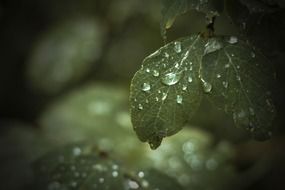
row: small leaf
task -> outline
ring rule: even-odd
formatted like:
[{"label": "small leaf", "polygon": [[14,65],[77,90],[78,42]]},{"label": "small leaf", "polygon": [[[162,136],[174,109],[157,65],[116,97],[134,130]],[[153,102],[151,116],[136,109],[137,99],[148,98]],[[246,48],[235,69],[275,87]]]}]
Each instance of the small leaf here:
[{"label": "small leaf", "polygon": [[266,139],[271,136],[272,124],[275,114],[275,110],[270,90],[274,87],[274,72],[270,67],[270,63],[263,55],[246,43],[240,40],[233,44],[229,38],[219,39],[219,40],[223,41],[224,47],[219,51],[208,54],[203,57],[201,72],[201,78],[212,85],[212,90],[208,97],[218,107],[223,109],[228,113],[232,114],[235,124],[240,127],[244,128],[252,133],[255,138],[260,139]]},{"label": "small leaf", "polygon": [[208,17],[217,16],[219,12],[222,12],[223,8],[223,1],[221,0],[162,0],[162,4],[163,6],[162,11],[161,30],[161,34],[164,39],[166,39],[166,29],[170,28],[174,22],[177,16],[178,16],[187,12],[187,11],[194,10],[205,13]]},{"label": "small leaf", "polygon": [[130,98],[131,104],[131,115],[134,128],[140,140],[144,142],[149,141],[151,148],[157,148],[160,144],[163,137],[169,136],[174,134],[180,130],[185,122],[194,114],[200,103],[202,92],[198,78],[199,62],[200,64],[204,49],[205,41],[198,35],[183,39],[168,44],[146,58],[143,62],[142,68],[136,73],[132,81]]}]

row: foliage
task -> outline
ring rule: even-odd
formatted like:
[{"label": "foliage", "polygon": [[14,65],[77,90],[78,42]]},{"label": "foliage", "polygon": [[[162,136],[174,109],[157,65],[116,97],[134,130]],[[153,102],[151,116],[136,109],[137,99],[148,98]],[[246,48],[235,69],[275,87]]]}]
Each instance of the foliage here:
[{"label": "foliage", "polygon": [[0,3],[0,21],[2,25],[0,35],[4,53],[1,57],[2,65],[0,71],[0,189],[11,190],[23,189],[56,190],[103,189],[188,190],[223,190],[276,189],[284,181],[279,179],[285,175],[283,138],[284,132],[282,114],[285,106],[283,100],[285,91],[282,87],[284,78],[285,40],[285,8],[282,0],[177,0],[145,1],[85,0],[41,1],[32,0],[15,6],[13,2]]}]

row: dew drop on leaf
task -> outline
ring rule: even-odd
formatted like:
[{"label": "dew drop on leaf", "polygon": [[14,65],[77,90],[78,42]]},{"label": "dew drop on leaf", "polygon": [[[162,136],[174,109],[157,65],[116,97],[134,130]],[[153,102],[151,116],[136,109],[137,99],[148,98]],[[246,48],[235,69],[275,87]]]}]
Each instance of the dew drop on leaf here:
[{"label": "dew drop on leaf", "polygon": [[211,92],[212,88],[212,85],[208,82],[207,82],[202,79],[202,83],[204,92],[207,93]]},{"label": "dew drop on leaf", "polygon": [[183,85],[182,88],[182,90],[186,91],[187,90],[187,86],[185,85]]},{"label": "dew drop on leaf", "polygon": [[251,52],[251,57],[254,58],[255,58],[255,53],[253,52]]},{"label": "dew drop on leaf", "polygon": [[219,74],[216,75],[217,78],[221,78],[221,75]]},{"label": "dew drop on leaf", "polygon": [[226,88],[228,87],[228,82],[224,81],[222,83],[225,89]]},{"label": "dew drop on leaf", "polygon": [[180,53],[181,51],[181,43],[177,41],[178,42],[174,42],[174,50],[176,53]]},{"label": "dew drop on leaf", "polygon": [[118,172],[117,171],[113,171],[112,174],[112,175],[115,179],[118,175]]},{"label": "dew drop on leaf", "polygon": [[144,172],[141,171],[138,173],[138,177],[143,178],[144,176]]},{"label": "dew drop on leaf", "polygon": [[143,108],[142,104],[139,104],[138,107],[139,110],[143,110]]},{"label": "dew drop on leaf", "polygon": [[166,52],[165,51],[164,56],[165,58],[169,58],[169,54]]},{"label": "dew drop on leaf", "polygon": [[150,90],[151,88],[150,84],[147,82],[148,83],[143,83],[142,88],[142,90],[146,92]]},{"label": "dew drop on leaf", "polygon": [[159,76],[159,72],[157,70],[153,70],[153,76],[158,77]]},{"label": "dew drop on leaf", "polygon": [[191,76],[188,77],[188,81],[190,84],[193,80]]},{"label": "dew drop on leaf", "polygon": [[162,96],[162,100],[164,101],[167,97],[167,93],[163,93]]},{"label": "dew drop on leaf", "polygon": [[176,101],[178,104],[182,104],[183,98],[181,95],[177,95],[176,100]]},{"label": "dew drop on leaf", "polygon": [[181,71],[180,73],[171,72],[166,74],[165,74],[162,78],[161,80],[163,84],[170,86],[175,84],[178,83],[182,76],[182,75]]}]

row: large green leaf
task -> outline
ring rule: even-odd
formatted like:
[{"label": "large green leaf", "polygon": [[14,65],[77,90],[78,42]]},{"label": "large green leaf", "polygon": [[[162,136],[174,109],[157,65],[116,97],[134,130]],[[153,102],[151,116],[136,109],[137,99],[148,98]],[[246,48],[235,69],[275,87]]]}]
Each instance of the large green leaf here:
[{"label": "large green leaf", "polygon": [[267,139],[271,134],[271,130],[275,109],[272,102],[272,98],[270,89],[274,86],[274,73],[268,60],[260,53],[251,47],[250,45],[239,40],[235,37],[220,39],[224,47],[219,51],[208,54],[203,57],[201,72],[201,78],[212,85],[213,90],[208,94],[208,98],[218,107],[223,109],[228,113],[232,114],[235,124],[250,131],[256,139]]},{"label": "large green leaf", "polygon": [[201,61],[206,41],[197,35],[174,42],[168,44],[145,59],[141,68],[135,75],[132,81],[130,99],[132,105],[131,110],[132,121],[134,128],[138,135],[141,141],[148,141],[153,149],[159,146],[163,137],[171,135],[179,131],[186,120],[192,116],[198,107],[202,96],[202,92],[198,78],[199,64]]},{"label": "large green leaf", "polygon": [[163,5],[162,11],[161,30],[161,34],[163,38],[166,38],[166,29],[170,28],[174,22],[177,16],[178,16],[187,12],[187,11],[194,10],[205,13],[208,17],[216,16],[220,12],[223,10],[223,6],[224,2],[223,0],[162,0],[162,7]]},{"label": "large green leaf", "polygon": [[225,108],[226,113],[232,113],[236,124],[248,130],[256,137],[260,139],[267,139],[271,134],[272,121],[275,114],[275,109],[273,105],[270,90],[274,81],[274,72],[270,69],[270,62],[261,54],[256,51],[249,45],[235,37],[217,37],[208,39],[204,39],[199,36],[195,35],[168,44],[146,58],[143,62],[142,68],[136,73],[132,81],[130,98],[131,104],[131,117],[134,129],[141,141],[150,143],[151,148],[156,148],[160,145],[162,138],[172,135],[179,131],[183,125],[195,112],[199,106],[204,92],[219,108]]}]

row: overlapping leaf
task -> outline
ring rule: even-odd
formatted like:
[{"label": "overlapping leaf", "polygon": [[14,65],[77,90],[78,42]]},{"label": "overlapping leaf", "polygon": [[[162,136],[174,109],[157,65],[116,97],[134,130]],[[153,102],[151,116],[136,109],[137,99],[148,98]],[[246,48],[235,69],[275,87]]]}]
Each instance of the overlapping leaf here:
[{"label": "overlapping leaf", "polygon": [[270,64],[268,60],[249,45],[234,37],[217,37],[208,39],[204,39],[199,36],[195,35],[166,45],[153,54],[146,58],[143,62],[142,68],[136,73],[132,81],[130,98],[131,104],[131,114],[133,126],[140,140],[149,142],[152,148],[158,147],[161,142],[162,138],[175,134],[182,128],[184,123],[194,114],[199,105],[204,92],[219,108],[224,108],[227,113],[231,113],[236,124],[250,131],[256,138],[263,139],[269,138],[271,134],[272,122],[275,114],[275,110],[272,99],[270,90],[274,81],[273,71],[270,68]]},{"label": "overlapping leaf", "polygon": [[149,142],[152,148],[155,148],[159,146],[163,137],[171,135],[179,131],[187,118],[191,117],[195,112],[199,105],[202,93],[198,76],[199,64],[203,54],[205,42],[201,37],[197,35],[174,42],[168,44],[151,55],[144,60],[142,68],[136,73],[132,81],[130,99],[132,106],[131,110],[132,122],[140,140]]},{"label": "overlapping leaf", "polygon": [[177,16],[178,16],[187,12],[187,11],[194,10],[205,13],[208,17],[216,16],[220,12],[223,10],[223,0],[162,0],[163,9],[162,10],[161,30],[161,34],[163,38],[166,38],[166,29],[170,28],[174,22]]}]

